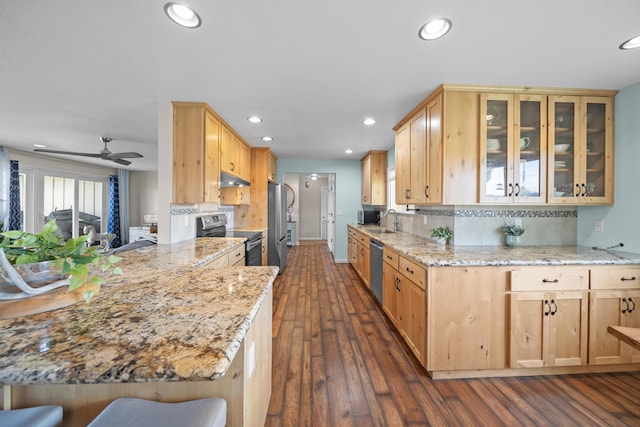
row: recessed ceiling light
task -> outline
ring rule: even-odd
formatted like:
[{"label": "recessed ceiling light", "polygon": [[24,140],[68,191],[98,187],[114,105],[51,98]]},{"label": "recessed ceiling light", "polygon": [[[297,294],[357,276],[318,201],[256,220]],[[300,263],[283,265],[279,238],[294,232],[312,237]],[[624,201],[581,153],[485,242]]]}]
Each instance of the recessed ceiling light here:
[{"label": "recessed ceiling light", "polygon": [[351,149],[346,149],[345,152],[347,154],[352,154],[353,152],[353,150]]},{"label": "recessed ceiling light", "polygon": [[46,148],[46,145],[40,144],[33,144],[33,147],[38,148]]},{"label": "recessed ceiling light", "polygon": [[170,19],[179,25],[189,28],[198,28],[201,24],[201,20],[199,16],[195,11],[188,7],[184,5],[172,2],[165,4],[164,9],[165,12]]},{"label": "recessed ceiling light", "polygon": [[630,39],[626,41],[619,46],[620,49],[624,50],[628,50],[640,47],[640,36],[636,36],[636,37]]},{"label": "recessed ceiling light", "polygon": [[445,18],[439,18],[429,21],[422,26],[419,31],[419,37],[425,40],[434,40],[440,38],[450,31],[452,24],[450,20]]},{"label": "recessed ceiling light", "polygon": [[262,122],[262,119],[259,117],[255,116],[251,116],[247,118],[248,121],[252,123],[258,123]]},{"label": "recessed ceiling light", "polygon": [[269,142],[273,141],[273,138],[269,136],[266,136],[262,137],[263,142],[264,141]]},{"label": "recessed ceiling light", "polygon": [[365,118],[362,123],[365,125],[370,126],[376,123],[375,119],[371,118]]}]

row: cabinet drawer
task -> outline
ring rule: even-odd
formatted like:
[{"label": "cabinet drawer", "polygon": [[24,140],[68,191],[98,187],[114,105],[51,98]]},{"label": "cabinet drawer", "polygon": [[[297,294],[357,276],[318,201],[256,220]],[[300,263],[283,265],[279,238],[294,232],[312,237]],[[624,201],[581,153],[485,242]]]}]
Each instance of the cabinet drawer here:
[{"label": "cabinet drawer", "polygon": [[625,266],[623,267],[616,267],[594,268],[591,271],[591,289],[640,289],[640,266]]},{"label": "cabinet drawer", "polygon": [[399,255],[394,251],[386,247],[384,247],[383,252],[383,260],[393,268],[393,269],[398,270],[399,261]]},{"label": "cabinet drawer", "polygon": [[421,265],[415,262],[409,260],[403,257],[399,257],[399,266],[398,271],[406,277],[408,278],[419,287],[424,290],[426,289],[426,272],[425,268]]},{"label": "cabinet drawer", "polygon": [[237,264],[239,265],[240,260],[244,260],[243,261],[242,265],[244,265],[244,261],[245,251],[244,245],[231,251],[228,256],[228,265],[230,266],[234,266]]},{"label": "cabinet drawer", "polygon": [[569,290],[585,290],[589,288],[588,269],[584,267],[576,268],[563,268],[530,268],[516,269],[511,271],[511,291],[546,291]]},{"label": "cabinet drawer", "polygon": [[355,229],[351,228],[349,228],[348,231],[348,236],[355,238],[356,238],[357,233]]},{"label": "cabinet drawer", "polygon": [[369,247],[370,239],[366,234],[359,232],[357,234],[357,239],[360,243]]},{"label": "cabinet drawer", "polygon": [[213,260],[209,263],[206,266],[218,269],[216,268],[223,268],[228,266],[228,262],[229,260],[228,256],[224,255]]}]

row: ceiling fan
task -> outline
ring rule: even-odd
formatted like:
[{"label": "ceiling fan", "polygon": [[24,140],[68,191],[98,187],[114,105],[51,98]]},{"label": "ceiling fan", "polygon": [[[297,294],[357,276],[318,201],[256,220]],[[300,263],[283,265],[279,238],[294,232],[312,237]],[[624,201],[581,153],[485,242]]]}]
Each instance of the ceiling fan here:
[{"label": "ceiling fan", "polygon": [[109,160],[122,165],[131,165],[130,161],[123,159],[132,158],[143,158],[141,154],[134,152],[113,153],[107,148],[107,144],[114,139],[107,137],[100,137],[100,139],[104,144],[104,148],[98,153],[90,153],[72,152],[55,150],[38,148],[33,151],[38,152],[60,154],[82,156],[87,157],[100,158],[105,160]]}]

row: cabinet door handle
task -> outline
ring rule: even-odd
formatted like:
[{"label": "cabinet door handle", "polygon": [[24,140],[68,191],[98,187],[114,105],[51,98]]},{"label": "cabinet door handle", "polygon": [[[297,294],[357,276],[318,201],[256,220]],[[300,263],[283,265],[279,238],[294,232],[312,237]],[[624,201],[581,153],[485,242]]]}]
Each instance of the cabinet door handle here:
[{"label": "cabinet door handle", "polygon": [[240,195],[240,199],[242,202],[243,198],[243,192],[241,192]]},{"label": "cabinet door handle", "polygon": [[508,184],[509,190],[508,197],[511,197],[513,194],[513,184],[511,183]]},{"label": "cabinet door handle", "polygon": [[635,281],[636,279],[636,277],[634,276],[630,278],[623,277],[622,276],[620,280],[623,281]]},{"label": "cabinet door handle", "polygon": [[[548,300],[544,300],[545,308],[544,315],[547,316],[549,315],[551,311],[551,307]],[[548,312],[547,310],[548,307]]]},{"label": "cabinet door handle", "polygon": [[557,304],[556,306],[555,300],[551,300],[551,305],[552,303],[554,307],[554,311],[553,311],[549,314],[554,315],[557,313],[558,309]]},{"label": "cabinet door handle", "polygon": [[582,197],[586,197],[587,193],[587,189],[586,184],[582,183],[583,191],[581,195]]},{"label": "cabinet door handle", "polygon": [[364,250],[362,247],[360,252],[362,256],[363,254],[364,256]]},{"label": "cabinet door handle", "polygon": [[394,258],[391,256],[387,255],[387,257],[390,261],[391,260]]},{"label": "cabinet door handle", "polygon": [[367,200],[367,196],[365,194],[363,197],[364,202],[368,201]]},{"label": "cabinet door handle", "polygon": [[407,267],[406,266],[406,271],[413,275],[414,273],[414,271],[410,269]]},{"label": "cabinet door handle", "polygon": [[230,162],[231,170],[231,171],[235,171],[235,166],[234,162]]},{"label": "cabinet door handle", "polygon": [[520,187],[518,183],[515,184],[516,191],[515,195],[516,197],[519,196],[520,192]]},{"label": "cabinet door handle", "polygon": [[559,280],[557,279],[552,279],[554,280],[546,279],[546,278],[541,281],[544,283],[559,283]]},{"label": "cabinet door handle", "polygon": [[621,311],[623,314],[629,311],[629,305],[626,298],[624,298],[623,297],[622,302],[625,303],[626,308]]},{"label": "cabinet door handle", "polygon": [[400,284],[400,279],[398,278],[396,278],[395,283],[395,287],[397,291],[400,291],[399,282]]},{"label": "cabinet door handle", "polygon": [[580,185],[578,184],[576,184],[577,191],[575,195],[575,197],[579,197],[581,193],[580,190]]},{"label": "cabinet door handle", "polygon": [[406,199],[410,199],[410,189],[406,189],[405,192],[405,197]]},{"label": "cabinet door handle", "polygon": [[429,197],[428,192],[428,188],[430,187],[426,186],[425,185],[424,193],[426,198],[428,199]]},{"label": "cabinet door handle", "polygon": [[628,302],[632,304],[632,306],[628,311],[628,313],[630,313],[634,311],[635,309],[635,303],[630,296],[628,299]]}]

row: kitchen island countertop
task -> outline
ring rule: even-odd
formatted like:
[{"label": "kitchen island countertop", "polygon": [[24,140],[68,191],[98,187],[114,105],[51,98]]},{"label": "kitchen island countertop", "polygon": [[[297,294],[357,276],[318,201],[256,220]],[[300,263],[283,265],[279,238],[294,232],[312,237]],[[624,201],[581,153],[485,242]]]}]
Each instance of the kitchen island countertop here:
[{"label": "kitchen island countertop", "polygon": [[49,312],[0,321],[0,383],[8,385],[49,384],[82,384],[136,382],[215,380],[224,376],[265,297],[271,290],[278,267],[237,267],[216,269],[206,264],[243,243],[243,238],[199,238],[171,245],[151,246],[123,253],[120,264],[125,272],[122,276],[106,276],[107,282],[88,305],[82,302]]},{"label": "kitchen island countertop", "polygon": [[405,232],[383,233],[379,232],[385,227],[366,225],[350,225],[350,226],[387,245],[393,249],[427,266],[520,266],[533,265],[537,266],[580,265],[611,265],[640,264],[640,255],[627,252],[597,249],[581,246],[521,246],[517,247],[501,246],[461,246],[441,245],[429,239]]}]

